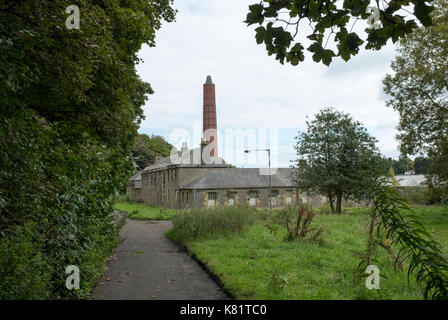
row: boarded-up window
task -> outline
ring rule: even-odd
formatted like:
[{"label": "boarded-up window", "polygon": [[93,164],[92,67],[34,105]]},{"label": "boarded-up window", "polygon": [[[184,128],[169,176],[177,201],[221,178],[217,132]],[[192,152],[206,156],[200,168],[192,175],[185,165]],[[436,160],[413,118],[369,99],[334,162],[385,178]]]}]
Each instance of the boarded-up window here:
[{"label": "boarded-up window", "polygon": [[292,204],[292,192],[291,190],[287,190],[286,193],[286,205],[288,205]]},{"label": "boarded-up window", "polygon": [[235,203],[235,198],[236,192],[229,192],[228,195],[228,202],[229,206],[233,206]]},{"label": "boarded-up window", "polygon": [[307,203],[308,201],[308,197],[307,192],[302,192],[302,197],[301,195],[302,199],[302,203]]},{"label": "boarded-up window", "polygon": [[251,206],[255,206],[256,204],[257,193],[256,191],[252,191],[250,192],[249,205]]},{"label": "boarded-up window", "polygon": [[208,207],[215,207],[216,195],[216,193],[214,192],[209,192],[208,195]]},{"label": "boarded-up window", "polygon": [[271,203],[273,206],[277,205],[278,190],[272,190],[271,193]]}]

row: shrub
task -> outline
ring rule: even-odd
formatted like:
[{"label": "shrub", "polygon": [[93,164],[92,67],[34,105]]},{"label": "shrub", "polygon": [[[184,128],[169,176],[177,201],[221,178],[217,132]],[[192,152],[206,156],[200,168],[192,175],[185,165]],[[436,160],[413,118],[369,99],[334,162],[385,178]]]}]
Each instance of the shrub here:
[{"label": "shrub", "polygon": [[408,187],[403,189],[401,193],[402,197],[410,203],[413,204],[417,204],[424,205],[431,204],[431,202],[433,202],[431,195],[427,187]]},{"label": "shrub", "polygon": [[52,267],[48,262],[48,258],[44,253],[42,241],[33,233],[36,228],[36,223],[27,223],[27,224],[13,228],[0,242],[0,299],[47,299],[51,296],[52,283],[51,285]]},{"label": "shrub", "polygon": [[239,232],[243,230],[249,225],[255,222],[259,217],[259,212],[252,208],[237,206],[231,207],[220,207],[212,209],[192,209],[182,211],[173,217],[173,227],[170,232],[174,239],[182,243],[212,234],[224,231],[233,232]]},{"label": "shrub", "polygon": [[284,241],[292,241],[298,239],[304,239],[307,235],[311,234],[310,239],[316,242],[320,238],[323,233],[324,229],[322,228],[316,229],[311,227],[311,223],[315,215],[311,209],[307,208],[300,208],[297,213],[297,217],[295,225],[290,226],[289,221],[289,217],[287,218],[286,223],[287,234]]},{"label": "shrub", "polygon": [[[18,109],[12,114],[13,118],[3,115],[0,122],[0,268],[0,299],[32,299],[60,297],[85,297],[102,271],[104,260],[112,251],[118,240],[118,228],[112,216],[112,201],[122,186],[132,167],[128,161],[118,157],[111,151],[87,138],[79,143],[68,146],[61,140],[54,126],[28,111]],[[76,265],[81,269],[81,290],[68,291],[65,287],[65,268],[69,265]]]}]

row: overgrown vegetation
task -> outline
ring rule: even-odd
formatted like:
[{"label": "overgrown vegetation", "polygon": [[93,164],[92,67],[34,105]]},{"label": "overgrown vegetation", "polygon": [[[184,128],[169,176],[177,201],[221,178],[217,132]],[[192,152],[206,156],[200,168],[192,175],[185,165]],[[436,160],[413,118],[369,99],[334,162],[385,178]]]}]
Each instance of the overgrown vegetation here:
[{"label": "overgrown vegetation", "polygon": [[[433,299],[448,299],[448,261],[442,253],[439,243],[426,231],[419,218],[413,212],[406,201],[401,197],[397,191],[387,186],[378,186],[375,191],[375,196],[372,206],[372,210],[370,215],[368,244],[366,254],[360,265],[360,269],[363,270],[370,264],[376,248],[379,245],[386,249],[393,262],[394,266],[401,266],[404,261],[408,262],[408,279],[413,272],[418,284],[424,288],[424,295],[425,299],[430,297]],[[393,254],[392,247],[397,247],[398,251],[397,255]]]},{"label": "overgrown vegetation", "polygon": [[[359,283],[356,276],[360,259],[364,256],[368,237],[368,228],[370,208],[343,208],[341,215],[327,214],[331,208],[314,208],[315,216],[310,224],[314,228],[323,228],[326,232],[320,241],[301,240],[293,241],[284,241],[288,234],[285,222],[297,217],[297,208],[274,210],[271,217],[267,212],[250,210],[245,213],[253,214],[249,223],[243,228],[225,228],[214,216],[212,219],[217,227],[212,233],[206,228],[197,228],[192,237],[184,233],[179,224],[167,232],[168,236],[187,246],[188,250],[205,264],[222,282],[227,290],[238,299],[424,299],[424,290],[418,284],[413,274],[407,279],[407,262],[402,263],[405,269],[395,268],[387,250],[377,250],[372,258],[379,267],[382,275],[387,275],[387,279],[381,277],[381,290],[368,290],[363,283]],[[448,253],[448,216],[442,207],[415,207],[414,211],[428,231],[440,241],[444,255]],[[197,225],[198,223],[188,223],[186,219],[199,213],[191,212],[183,217],[183,225]],[[205,209],[200,216],[201,225],[209,225],[204,220],[208,213]]]},{"label": "overgrown vegetation", "polygon": [[316,242],[323,233],[325,229],[321,228],[317,229],[310,226],[315,215],[311,209],[311,208],[306,207],[298,209],[297,219],[294,226],[290,226],[288,215],[286,218],[286,223],[287,235],[285,239],[287,241],[292,241],[296,239],[303,239],[311,233],[310,239]]},{"label": "overgrown vegetation", "polygon": [[[149,1],[25,0],[5,0],[0,3],[0,299],[85,298],[102,271],[105,259],[117,244],[119,227],[112,216],[112,199],[122,189],[133,168],[128,158],[132,143],[143,115],[142,106],[152,90],[149,84],[142,81],[136,73],[137,52],[144,43],[154,47],[155,31],[159,29],[162,21],[174,21],[175,11],[171,8],[172,0]],[[65,270],[68,265],[76,265],[80,268],[81,289],[70,291],[65,288]],[[70,5],[77,5],[81,13],[80,29],[67,29],[65,9]]]},{"label": "overgrown vegetation", "polygon": [[[383,89],[390,97],[386,104],[400,114],[397,139],[400,143],[400,151],[404,155],[426,154],[429,158],[427,163],[422,163],[428,177],[430,191],[434,200],[442,201],[448,197],[448,102],[446,93],[448,89],[448,0],[438,0],[433,2],[436,8],[431,14],[434,22],[432,26],[426,28],[420,27],[407,37],[401,41],[397,49],[397,55],[391,65],[394,74],[387,74],[383,81]],[[421,163],[415,169],[422,168]]]},{"label": "overgrown vegetation", "polygon": [[243,231],[250,225],[254,223],[261,214],[260,212],[249,207],[243,207],[236,206],[232,207],[218,207],[211,210],[207,209],[193,209],[183,210],[173,217],[173,227],[170,232],[173,239],[181,243],[185,243],[191,240],[222,232],[228,232],[235,233]]},{"label": "overgrown vegetation", "polygon": [[173,147],[171,144],[166,141],[163,137],[159,136],[152,135],[151,137],[145,134],[139,134],[136,138],[134,143],[131,149],[131,153],[132,159],[135,163],[138,170],[142,170],[147,166],[154,163],[157,156],[164,157],[168,157]]}]

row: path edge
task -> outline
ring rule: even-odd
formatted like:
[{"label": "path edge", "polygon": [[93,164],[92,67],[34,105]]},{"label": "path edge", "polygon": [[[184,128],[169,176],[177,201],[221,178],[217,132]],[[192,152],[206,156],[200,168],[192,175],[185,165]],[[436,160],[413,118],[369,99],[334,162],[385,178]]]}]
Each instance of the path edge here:
[{"label": "path edge", "polygon": [[222,281],[204,262],[198,258],[196,254],[192,252],[191,251],[187,246],[173,239],[169,236],[168,237],[167,232],[171,229],[168,229],[164,234],[164,236],[177,246],[196,262],[218,285],[227,297],[233,300],[237,300],[235,296],[227,289]]}]

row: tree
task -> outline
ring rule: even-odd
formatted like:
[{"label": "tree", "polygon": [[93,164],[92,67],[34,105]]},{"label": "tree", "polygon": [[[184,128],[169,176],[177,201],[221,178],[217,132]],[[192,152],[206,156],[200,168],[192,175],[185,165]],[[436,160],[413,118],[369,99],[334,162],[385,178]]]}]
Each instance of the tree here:
[{"label": "tree", "polygon": [[138,170],[142,170],[147,166],[154,163],[157,156],[166,157],[170,156],[170,153],[173,147],[170,143],[169,143],[161,136],[157,136],[153,135],[150,137],[145,134],[139,134],[136,139],[132,147],[131,151],[131,155],[135,162]]},{"label": "tree", "polygon": [[[346,0],[342,1],[328,0],[264,0],[259,3],[251,5],[245,21],[248,25],[260,25],[255,30],[257,44],[265,44],[269,55],[275,54],[276,59],[283,64],[285,60],[293,65],[297,65],[304,60],[304,44],[296,38],[307,39],[311,42],[307,50],[313,53],[313,60],[329,65],[334,57],[338,56],[347,61],[359,52],[360,47],[365,41],[367,50],[380,50],[390,38],[394,43],[413,31],[417,26],[416,20],[420,21],[424,26],[430,26],[432,22],[430,12],[434,9],[430,5],[433,0],[411,0],[383,2],[376,1],[364,0]],[[367,38],[363,41],[357,32],[351,32],[357,20],[366,21],[370,26],[366,28]],[[333,44],[337,49],[326,48],[331,37],[333,37]],[[375,12],[378,13],[378,21],[370,21],[375,19]]]},{"label": "tree", "polygon": [[390,167],[389,172],[389,176],[391,180],[391,184],[393,187],[397,187],[398,185],[398,181],[397,181],[395,176],[395,172],[393,168],[394,167]]},{"label": "tree", "polygon": [[[175,12],[171,7],[172,0],[142,1],[122,1],[80,0],[69,2],[62,0],[49,1],[45,0],[7,0],[0,3],[0,104],[3,112],[12,112],[16,108],[24,108],[34,110],[41,116],[52,123],[67,143],[76,143],[86,134],[109,147],[117,150],[123,155],[128,154],[133,139],[137,134],[138,125],[143,118],[142,106],[147,98],[153,91],[148,83],[142,81],[136,73],[135,66],[139,61],[137,53],[143,44],[155,45],[155,31],[160,28],[162,20],[173,21]],[[80,9],[80,29],[67,29],[65,7],[75,3]]]},{"label": "tree", "polygon": [[375,144],[377,140],[369,134],[365,128],[358,122],[353,120],[350,115],[326,107],[315,116],[315,120],[306,122],[307,128],[306,132],[300,132],[296,138],[297,142],[295,148],[297,153],[295,182],[299,189],[315,192],[328,196],[332,211],[340,214],[341,210],[343,197],[355,200],[360,200],[364,199],[370,186],[374,185],[377,178],[382,174],[388,174],[381,169],[381,156]]},{"label": "tree", "polygon": [[[447,97],[448,87],[448,0],[438,0],[436,4],[436,9],[433,13],[434,26],[426,28],[420,28],[399,43],[398,50],[398,55],[392,63],[393,75],[387,75],[383,81],[385,92],[391,97],[387,102],[388,106],[399,112],[400,118],[397,137],[400,143],[401,154],[410,154],[425,153],[436,161],[440,161],[448,156],[448,150],[446,146],[448,142],[448,101]],[[448,176],[448,171],[429,171],[440,178]],[[435,164],[429,167],[446,170],[444,165]],[[448,179],[441,179],[440,183],[444,184],[448,183]]]},{"label": "tree", "polygon": [[414,169],[416,174],[425,174],[430,172],[428,170],[431,165],[432,159],[427,157],[416,157],[414,160]]},{"label": "tree", "polygon": [[[149,84],[142,81],[136,73],[135,66],[139,61],[137,53],[144,43],[154,47],[155,31],[160,28],[162,21],[173,22],[175,11],[171,8],[172,0],[127,0],[115,1],[93,0],[1,0],[0,5],[0,284],[0,299],[46,299],[62,296],[69,298],[86,297],[103,267],[104,259],[111,254],[118,243],[118,227],[112,214],[114,198],[127,181],[132,169],[128,156],[139,124],[143,116],[142,107],[152,90]],[[68,291],[65,286],[65,267],[72,264],[90,272],[83,273],[80,290]],[[78,5],[81,17],[79,29],[67,29],[65,8],[70,5]]]}]

